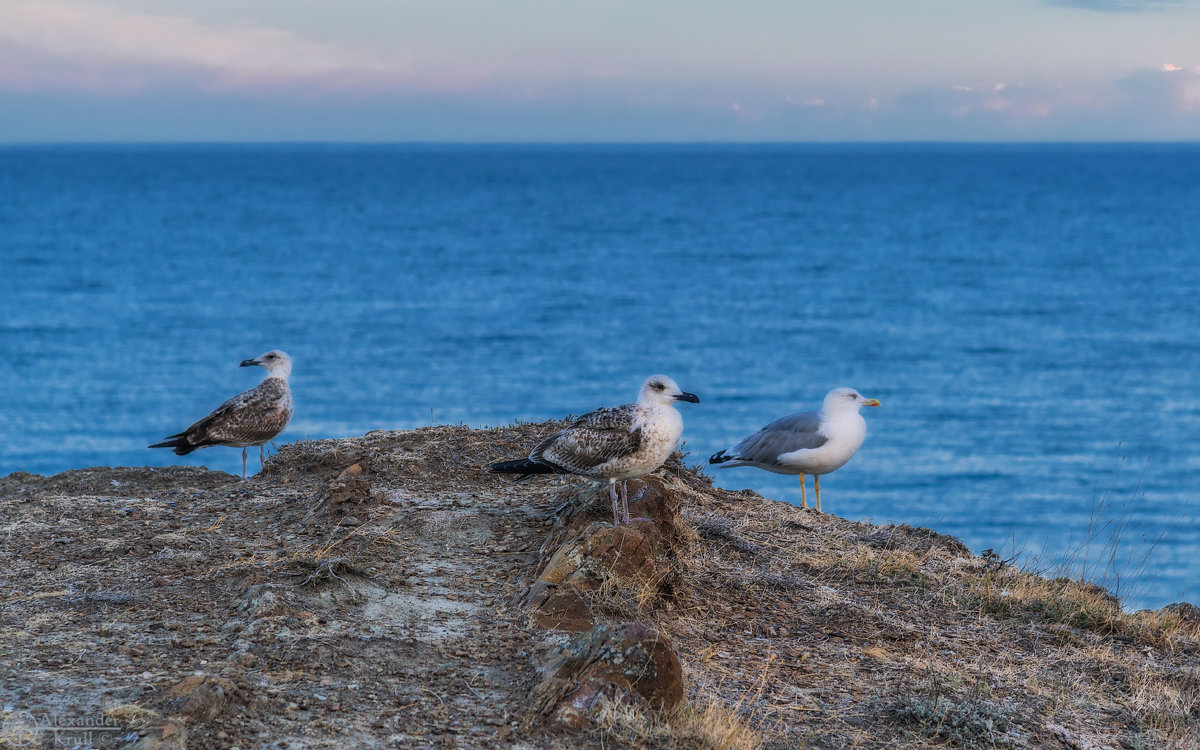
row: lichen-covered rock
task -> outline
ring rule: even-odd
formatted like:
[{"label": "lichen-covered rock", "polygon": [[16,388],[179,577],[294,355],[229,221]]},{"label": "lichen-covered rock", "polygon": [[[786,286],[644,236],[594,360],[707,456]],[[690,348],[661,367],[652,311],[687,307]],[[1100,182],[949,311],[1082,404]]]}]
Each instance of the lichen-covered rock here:
[{"label": "lichen-covered rock", "polygon": [[165,719],[156,722],[145,730],[141,732],[138,740],[125,746],[124,750],[185,750],[187,733],[182,724],[176,720]]},{"label": "lichen-covered rock", "polygon": [[340,476],[332,482],[321,495],[316,510],[316,515],[327,515],[340,516],[347,515],[353,510],[368,502],[371,498],[371,483],[367,480],[353,474]]},{"label": "lichen-covered rock", "polygon": [[521,602],[523,608],[531,612],[534,626],[570,632],[583,632],[595,623],[585,594],[599,590],[607,584],[638,587],[640,592],[653,594],[659,590],[672,572],[672,566],[664,553],[677,530],[677,520],[680,503],[658,478],[651,477],[644,481],[629,481],[630,502],[638,506],[634,515],[650,517],[652,521],[614,527],[606,520],[595,520],[595,497],[601,493],[593,489],[575,495],[564,503],[564,507],[575,507],[574,513],[568,511],[558,522],[571,524],[559,527],[545,544],[554,551]]},{"label": "lichen-covered rock", "polygon": [[1165,606],[1161,610],[1176,615],[1184,623],[1193,627],[1200,628],[1200,608],[1187,602],[1176,602]]},{"label": "lichen-covered rock", "polygon": [[[674,539],[678,530],[677,523],[682,504],[679,498],[667,488],[662,479],[652,475],[639,480],[630,480],[627,486],[631,516],[650,519],[658,535],[666,539]],[[649,524],[642,522],[637,525],[641,527]]]},{"label": "lichen-covered rock", "polygon": [[[639,480],[629,480],[627,486],[630,514],[636,518],[646,518],[650,521],[635,521],[633,526],[656,538],[656,543],[661,540],[674,538],[678,530],[678,518],[682,505],[681,499],[659,477],[651,475]],[[577,489],[568,490],[562,497],[558,521],[561,525],[581,527],[593,521],[611,522],[612,517],[611,502],[607,485],[597,487],[593,484]]]},{"label": "lichen-covered rock", "polygon": [[532,611],[532,622],[537,627],[572,632],[582,632],[594,626],[594,619],[588,606],[579,592],[571,588],[562,588],[557,584],[538,579],[530,588],[520,605],[526,609]]},{"label": "lichen-covered rock", "polygon": [[630,526],[614,527],[601,523],[593,523],[577,538],[561,545],[539,575],[539,580],[562,587],[585,591],[596,590],[609,579],[647,581],[660,578],[669,572],[669,567],[656,558],[651,541],[638,530]]},{"label": "lichen-covered rock", "polygon": [[670,710],[682,699],[684,692],[681,665],[671,645],[658,630],[640,623],[597,626],[575,637],[561,648],[557,657],[550,662],[543,680],[533,692],[529,708],[531,721],[553,720],[577,729],[587,723],[589,713],[603,699],[618,700],[656,710]]},{"label": "lichen-covered rock", "polygon": [[238,689],[230,680],[218,677],[199,675],[190,675],[161,693],[159,699],[163,714],[177,716],[190,723],[210,721],[220,714],[228,704],[238,696]]}]

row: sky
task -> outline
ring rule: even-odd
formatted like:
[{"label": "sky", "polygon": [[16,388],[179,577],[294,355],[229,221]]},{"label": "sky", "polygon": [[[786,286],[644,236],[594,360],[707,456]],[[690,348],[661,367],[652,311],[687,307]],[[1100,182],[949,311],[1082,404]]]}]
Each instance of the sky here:
[{"label": "sky", "polygon": [[702,0],[436,0],[0,0],[0,142],[317,141],[384,142],[1170,141],[1200,140],[1200,0],[741,0],[737,3]]}]

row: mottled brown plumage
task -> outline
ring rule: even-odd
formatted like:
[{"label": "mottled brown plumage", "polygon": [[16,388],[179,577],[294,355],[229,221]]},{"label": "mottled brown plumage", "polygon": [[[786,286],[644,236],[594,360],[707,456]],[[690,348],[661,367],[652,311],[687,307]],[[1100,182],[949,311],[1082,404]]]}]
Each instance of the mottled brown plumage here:
[{"label": "mottled brown plumage", "polygon": [[165,441],[151,446],[172,448],[177,455],[185,455],[197,449],[217,445],[243,448],[243,478],[245,478],[246,446],[260,446],[260,466],[264,459],[263,446],[282,432],[292,417],[293,407],[288,380],[292,364],[286,354],[276,350],[267,353],[256,359],[243,361],[242,366],[258,365],[268,369],[268,375],[259,385],[224,402],[206,417],[194,423],[181,433],[169,436]]},{"label": "mottled brown plumage", "polygon": [[570,426],[542,442],[529,454],[532,461],[550,463],[570,473],[592,476],[606,476],[607,470],[613,462],[637,454],[643,442],[642,428],[638,423],[637,404],[630,404],[620,407],[607,407],[592,411],[575,420]]},{"label": "mottled brown plumage", "polygon": [[576,474],[609,481],[615,524],[631,522],[625,493],[619,511],[615,483],[626,480],[642,476],[659,468],[677,446],[682,430],[682,418],[670,405],[677,401],[699,402],[694,394],[682,392],[673,380],[662,375],[650,377],[643,385],[637,403],[601,408],[585,414],[535,447],[528,458],[491,464],[490,469],[495,472],[521,474],[523,478],[532,474],[553,473]]},{"label": "mottled brown plumage", "polygon": [[218,445],[241,447],[263,444],[278,435],[286,426],[292,414],[292,404],[288,382],[281,378],[269,377],[257,386],[226,401],[209,415],[193,424],[174,438],[182,438],[181,445],[173,446],[177,455],[184,455],[198,448]]}]

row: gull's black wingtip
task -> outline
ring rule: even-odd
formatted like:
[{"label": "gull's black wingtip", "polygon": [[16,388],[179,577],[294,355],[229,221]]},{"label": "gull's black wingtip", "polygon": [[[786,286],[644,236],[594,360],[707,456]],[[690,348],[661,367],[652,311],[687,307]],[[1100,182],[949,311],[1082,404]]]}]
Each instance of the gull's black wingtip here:
[{"label": "gull's black wingtip", "polygon": [[524,458],[523,459],[493,463],[489,465],[489,471],[493,473],[520,474],[516,481],[521,481],[532,475],[539,474],[556,473],[553,467]]},{"label": "gull's black wingtip", "polygon": [[182,435],[170,436],[166,441],[148,446],[150,448],[171,448],[176,455],[185,455],[195,450],[197,446],[189,443],[186,437]]}]

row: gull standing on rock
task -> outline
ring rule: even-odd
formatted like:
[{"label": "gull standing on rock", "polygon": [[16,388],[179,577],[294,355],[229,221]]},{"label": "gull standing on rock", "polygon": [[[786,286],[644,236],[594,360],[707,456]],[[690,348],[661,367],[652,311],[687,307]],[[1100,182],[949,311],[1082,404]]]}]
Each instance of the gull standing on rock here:
[{"label": "gull standing on rock", "polygon": [[242,447],[242,479],[246,478],[247,446],[260,446],[260,470],[265,463],[264,445],[283,431],[292,416],[293,404],[288,381],[292,368],[291,360],[285,352],[272,350],[255,359],[243,360],[239,366],[259,366],[267,369],[267,375],[259,385],[228,400],[206,417],[194,423],[183,432],[170,436],[163,442],[148,447],[155,448],[173,448],[176,455],[185,455],[199,448],[217,445]]},{"label": "gull standing on rock", "polygon": [[721,469],[747,465],[782,474],[798,474],[802,492],[802,508],[807,508],[805,489],[805,474],[813,474],[816,496],[816,511],[821,512],[819,475],[833,472],[847,463],[861,446],[866,436],[866,423],[859,411],[864,406],[879,407],[878,399],[865,398],[852,388],[840,387],[829,391],[820,410],[800,413],[778,419],[735,445],[710,457],[709,462]]},{"label": "gull standing on rock", "polygon": [[[644,476],[659,468],[677,447],[683,428],[681,415],[672,405],[679,401],[700,403],[696,395],[682,391],[672,378],[656,374],[647,379],[642,386],[636,403],[597,409],[578,418],[569,426],[538,444],[527,458],[490,464],[492,472],[521,474],[520,480],[534,474],[553,473],[575,474],[608,481],[614,526],[635,521],[629,514],[627,480]],[[617,481],[621,481],[621,502],[618,508]]]}]

